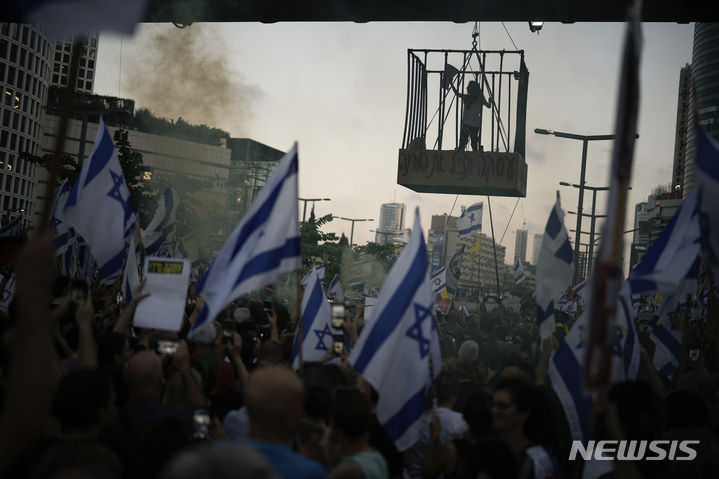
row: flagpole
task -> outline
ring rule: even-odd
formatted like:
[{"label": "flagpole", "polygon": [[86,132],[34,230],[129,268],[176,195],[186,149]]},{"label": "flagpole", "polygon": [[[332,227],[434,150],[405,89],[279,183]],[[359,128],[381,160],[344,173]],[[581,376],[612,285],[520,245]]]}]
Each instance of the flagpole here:
[{"label": "flagpole", "polygon": [[501,304],[501,292],[498,271],[498,263],[496,249],[496,243],[493,225],[492,211],[491,206],[491,201],[489,196],[487,196],[489,212],[490,214],[490,223],[492,235],[494,255],[495,269],[496,278],[497,286],[497,299]]},{"label": "flagpole", "polygon": [[72,111],[74,91],[79,67],[83,39],[77,38],[72,47],[70,70],[68,80],[68,85],[65,87],[61,102],[61,115],[54,147],[54,153],[49,168],[49,173],[45,195],[39,228],[44,229],[49,228],[52,204],[52,198],[54,198],[60,171],[60,159],[64,149],[70,116]]},{"label": "flagpole", "polygon": [[298,358],[298,370],[301,375],[303,372],[303,333],[302,329],[301,306],[301,273],[298,268],[296,271],[296,294],[295,317],[297,321],[297,336]]},{"label": "flagpole", "polygon": [[622,263],[623,229],[626,212],[627,192],[631,177],[637,121],[639,97],[640,26],[641,0],[635,0],[630,9],[625,36],[620,77],[619,97],[616,115],[615,141],[610,169],[611,177],[607,219],[599,248],[597,267],[593,270],[592,303],[588,349],[585,361],[585,385],[590,392],[606,389],[610,380],[613,346],[611,330],[617,311],[615,299],[623,279]]}]

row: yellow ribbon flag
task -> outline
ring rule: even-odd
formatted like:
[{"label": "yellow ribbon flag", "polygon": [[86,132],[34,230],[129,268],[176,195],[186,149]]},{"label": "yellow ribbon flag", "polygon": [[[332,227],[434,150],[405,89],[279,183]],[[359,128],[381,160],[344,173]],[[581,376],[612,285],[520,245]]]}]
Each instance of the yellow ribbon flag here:
[{"label": "yellow ribbon flag", "polygon": [[480,252],[481,246],[481,236],[478,236],[471,251],[470,252],[470,257],[474,259],[474,256]]},{"label": "yellow ribbon flag", "polygon": [[446,288],[440,292],[440,298],[443,299],[450,299],[450,297],[448,293]]}]

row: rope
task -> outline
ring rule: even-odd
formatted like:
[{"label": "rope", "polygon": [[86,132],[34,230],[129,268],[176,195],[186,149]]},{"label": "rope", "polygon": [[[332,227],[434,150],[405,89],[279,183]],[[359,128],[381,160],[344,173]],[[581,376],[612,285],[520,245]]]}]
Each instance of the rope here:
[{"label": "rope", "polygon": [[504,22],[501,22],[501,23],[510,39],[511,42],[515,48],[515,50],[519,50],[513,39],[506,26]]},{"label": "rope", "polygon": [[511,214],[506,227],[500,239],[499,244],[502,244],[503,239],[510,224],[513,216],[516,210],[516,208],[519,202],[520,198],[518,197],[513,210]]}]

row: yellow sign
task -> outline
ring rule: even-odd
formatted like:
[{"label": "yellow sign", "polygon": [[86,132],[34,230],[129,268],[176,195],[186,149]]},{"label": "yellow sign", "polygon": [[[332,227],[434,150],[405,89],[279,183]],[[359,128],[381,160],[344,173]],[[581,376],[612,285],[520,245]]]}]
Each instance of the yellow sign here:
[{"label": "yellow sign", "polygon": [[479,236],[476,240],[472,249],[470,253],[471,258],[472,258],[477,254],[480,252],[481,246],[481,236]]},{"label": "yellow sign", "polygon": [[152,273],[163,274],[182,274],[184,264],[182,262],[160,261],[150,261],[148,265],[148,271]]}]

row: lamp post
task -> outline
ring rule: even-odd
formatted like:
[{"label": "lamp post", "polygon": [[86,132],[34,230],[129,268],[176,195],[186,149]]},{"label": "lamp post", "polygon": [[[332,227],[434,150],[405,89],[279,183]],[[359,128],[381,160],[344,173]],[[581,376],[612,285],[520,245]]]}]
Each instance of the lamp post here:
[{"label": "lamp post", "polygon": [[[561,138],[579,140],[583,142],[579,189],[579,194],[577,212],[577,222],[576,229],[578,233],[575,242],[574,257],[575,267],[574,282],[578,281],[578,250],[581,233],[582,213],[584,195],[586,170],[587,151],[589,141],[613,140],[615,135],[583,135],[536,128],[534,133],[544,135],[552,135]],[[634,137],[638,138],[637,133]]]},{"label": "lamp post", "polygon": [[298,196],[298,200],[304,202],[303,213],[303,218],[302,222],[305,222],[306,218],[306,214],[307,204],[309,202],[314,203],[320,201],[331,201],[331,199],[329,198],[313,198],[309,199],[299,198]]},{"label": "lamp post", "polygon": [[352,222],[351,232],[350,243],[350,248],[352,247],[353,243],[353,238],[354,226],[355,222],[364,221],[373,221],[373,219],[357,219],[347,218],[343,217],[333,216],[333,218],[336,218],[349,221]]},{"label": "lamp post", "polygon": [[[590,235],[588,255],[587,272],[586,270],[587,275],[591,269],[593,256],[595,229],[595,222],[596,218],[605,218],[607,215],[596,215],[596,197],[597,191],[608,191],[611,187],[595,187],[584,184],[583,189],[587,189],[592,191],[592,210],[591,214],[586,214],[582,213],[582,216],[587,216],[591,217]],[[568,182],[558,182],[562,186],[569,186],[579,189],[583,188],[580,185],[567,183]],[[568,214],[579,214],[575,212],[568,212]],[[627,188],[631,191],[631,186]]]}]

